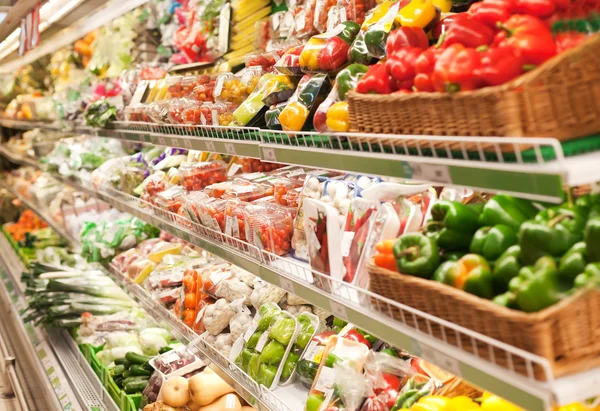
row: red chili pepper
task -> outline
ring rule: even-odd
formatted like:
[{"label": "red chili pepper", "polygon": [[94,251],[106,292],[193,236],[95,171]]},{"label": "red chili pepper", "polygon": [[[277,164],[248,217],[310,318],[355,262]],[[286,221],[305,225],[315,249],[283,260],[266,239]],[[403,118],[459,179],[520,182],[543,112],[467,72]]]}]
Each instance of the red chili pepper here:
[{"label": "red chili pepper", "polygon": [[353,341],[364,344],[365,345],[370,349],[371,349],[371,345],[367,339],[355,329],[350,329],[344,336],[344,338]]},{"label": "red chili pepper", "polygon": [[475,20],[467,16],[467,17],[456,20],[450,25],[447,31],[442,37],[438,43],[445,47],[455,44],[460,44],[466,47],[470,47],[475,48],[484,45],[488,45],[493,42],[495,31],[485,24]]},{"label": "red chili pepper", "polygon": [[539,65],[557,54],[557,48],[549,28],[537,17],[526,15],[514,15],[501,25],[502,31],[497,34],[493,44],[505,49],[506,47],[515,49],[522,58],[523,64],[530,65]]},{"label": "red chili pepper", "polygon": [[423,29],[419,27],[401,27],[389,33],[386,43],[386,50],[387,56],[390,56],[404,47],[417,47],[423,50],[429,48],[429,43],[427,35]]},{"label": "red chili pepper", "polygon": [[328,40],[323,49],[319,53],[317,57],[317,62],[319,69],[329,71],[336,70],[345,64],[348,59],[348,53],[350,46],[340,38],[335,36]]},{"label": "red chili pepper", "polygon": [[390,77],[384,64],[376,64],[369,67],[369,68],[363,77],[359,81],[356,89],[358,93],[366,94],[370,93],[379,94],[390,94],[392,91]]},{"label": "red chili pepper", "polygon": [[557,52],[560,53],[568,49],[576,47],[582,43],[587,37],[587,35],[580,32],[569,31],[565,32],[557,33],[554,38],[557,46]]},{"label": "red chili pepper", "polygon": [[437,91],[444,91],[451,92],[473,90],[477,88],[481,82],[477,75],[480,64],[480,57],[478,52],[472,48],[466,48],[460,44],[451,44],[437,59],[432,77],[433,85]]},{"label": "red chili pepper", "polygon": [[488,26],[494,29],[497,29],[497,23],[506,21],[510,16],[510,2],[484,1],[485,2],[474,3],[469,7],[468,13],[471,18]]},{"label": "red chili pepper", "polygon": [[516,0],[515,7],[515,12],[517,13],[529,15],[538,17],[542,19],[545,19],[551,16],[556,10],[556,6],[554,0]]},{"label": "red chili pepper", "polygon": [[416,60],[423,52],[422,48],[414,47],[406,47],[389,56],[385,63],[386,68],[391,78],[395,85],[394,89],[411,89],[412,87],[415,75],[415,64]]},{"label": "red chili pepper", "polygon": [[433,73],[436,60],[443,51],[441,48],[431,47],[425,51],[415,60],[415,69],[416,75],[414,79],[414,88],[418,91],[422,91],[431,92],[435,91],[431,77]]},{"label": "red chili pepper", "polygon": [[523,70],[523,64],[521,59],[516,52],[516,51],[510,48],[491,48],[481,53],[481,66],[478,75],[486,86],[493,86],[503,84],[522,74]]}]

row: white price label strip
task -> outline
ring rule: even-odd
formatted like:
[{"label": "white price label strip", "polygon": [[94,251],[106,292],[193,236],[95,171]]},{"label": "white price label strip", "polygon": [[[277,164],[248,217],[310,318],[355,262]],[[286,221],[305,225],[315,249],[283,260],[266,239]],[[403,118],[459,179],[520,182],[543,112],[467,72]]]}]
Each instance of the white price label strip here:
[{"label": "white price label strip", "polygon": [[230,155],[236,155],[235,145],[232,143],[224,143],[226,153]]},{"label": "white price label strip", "polygon": [[340,318],[346,321],[348,321],[348,315],[345,306],[330,299],[329,304],[330,302],[331,313]]},{"label": "white price label strip", "polygon": [[263,146],[262,151],[262,152],[264,160],[274,162],[278,161],[276,159],[275,149],[273,148],[264,148]]},{"label": "white price label strip", "polygon": [[412,174],[411,179],[445,183],[449,184],[453,182],[449,171],[449,167],[444,165],[409,162],[410,167],[412,170]]},{"label": "white price label strip", "polygon": [[206,141],[206,150],[210,152],[216,152],[216,148],[214,142],[208,141]]},{"label": "white price label strip", "polygon": [[459,377],[463,375],[460,368],[460,362],[456,359],[449,356],[423,343],[413,340],[413,345],[415,354],[427,361]]},{"label": "white price label strip", "polygon": [[294,285],[292,281],[286,278],[282,277],[280,277],[280,287],[286,291],[292,294],[295,294]]}]

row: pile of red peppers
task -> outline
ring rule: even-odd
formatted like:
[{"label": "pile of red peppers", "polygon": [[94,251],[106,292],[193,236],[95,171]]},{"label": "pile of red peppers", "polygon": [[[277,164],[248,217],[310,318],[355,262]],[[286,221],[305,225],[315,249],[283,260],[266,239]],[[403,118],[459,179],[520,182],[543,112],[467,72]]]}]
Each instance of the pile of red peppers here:
[{"label": "pile of red peppers", "polygon": [[421,27],[400,27],[389,33],[386,44],[386,58],[371,67],[357,85],[357,92],[381,94],[421,92],[453,92],[474,90],[484,87],[501,85],[540,65],[560,52],[580,44],[587,36],[580,33],[574,35],[562,33],[554,37],[550,27],[553,19],[569,8],[570,0],[484,0],[472,4],[467,12],[448,15],[442,19],[431,29],[430,36],[436,43],[431,45],[427,34]]}]

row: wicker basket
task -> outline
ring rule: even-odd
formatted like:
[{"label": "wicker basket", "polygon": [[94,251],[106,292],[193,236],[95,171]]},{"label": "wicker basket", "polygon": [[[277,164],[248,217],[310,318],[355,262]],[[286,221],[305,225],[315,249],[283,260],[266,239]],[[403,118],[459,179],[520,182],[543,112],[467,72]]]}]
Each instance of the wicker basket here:
[{"label": "wicker basket", "polygon": [[445,396],[451,398],[459,396],[465,396],[474,399],[481,397],[482,393],[481,391],[460,378],[456,377],[450,381],[442,386],[442,388],[436,391],[435,395]]},{"label": "wicker basket", "polygon": [[423,93],[383,95],[348,93],[350,129],[355,132],[415,135],[550,137],[566,140],[600,131],[600,76],[600,35],[594,35],[577,47],[564,52],[535,69],[504,85],[457,93]]},{"label": "wicker basket", "polygon": [[[370,261],[368,268],[371,291],[390,299],[542,357],[548,359],[554,377],[591,368],[600,364],[600,291],[596,289],[583,290],[553,306],[536,313],[526,313],[506,308],[441,283],[412,276],[399,274],[376,266]],[[534,364],[533,369],[523,358],[507,355],[506,351],[492,348],[487,344],[474,340],[468,336],[444,330],[438,325],[417,317],[412,317],[417,324],[409,324],[419,329],[430,329],[434,336],[488,360],[491,355],[498,364],[529,376],[532,371],[537,379],[546,379],[544,368]],[[386,307],[385,313],[402,322],[406,318],[397,307],[391,306],[391,310]],[[373,301],[373,307],[378,307],[377,303]]]}]

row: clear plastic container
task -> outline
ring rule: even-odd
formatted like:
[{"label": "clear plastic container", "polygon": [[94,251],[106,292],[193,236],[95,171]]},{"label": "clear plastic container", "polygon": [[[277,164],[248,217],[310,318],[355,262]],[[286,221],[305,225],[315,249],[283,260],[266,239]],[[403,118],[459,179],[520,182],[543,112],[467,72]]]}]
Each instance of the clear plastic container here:
[{"label": "clear plastic container", "polygon": [[268,196],[273,194],[273,190],[271,186],[264,184],[248,182],[240,179],[236,179],[233,186],[222,195],[222,199],[238,199],[243,201],[250,202],[263,197]]},{"label": "clear plastic container", "polygon": [[161,216],[175,221],[176,217],[172,213],[177,214],[183,203],[185,193],[184,189],[180,186],[173,186],[168,189],[156,195],[155,204],[158,208],[156,211]]},{"label": "clear plastic container", "polygon": [[237,106],[230,103],[211,103],[207,102],[200,104],[196,102],[188,105],[182,112],[183,122],[187,124],[197,124],[219,126],[226,126],[230,124],[233,119],[233,112]]},{"label": "clear plastic container", "polygon": [[202,191],[193,191],[188,193],[185,197],[183,206],[185,213],[186,218],[198,224],[201,224],[200,215],[198,209],[198,204],[203,201],[209,198],[207,194]]},{"label": "clear plastic container", "polygon": [[226,201],[225,212],[225,227],[224,234],[240,239],[243,241],[247,241],[247,230],[246,225],[247,209],[250,203],[236,199],[230,199]]},{"label": "clear plastic container", "polygon": [[299,60],[300,60],[300,56],[304,48],[303,44],[302,46],[297,46],[290,49],[278,60],[274,67],[280,73],[290,75],[301,75],[302,73]]},{"label": "clear plastic container", "polygon": [[286,207],[282,207],[274,204],[267,204],[259,206],[257,204],[247,208],[249,215],[248,222],[251,232],[251,242],[260,249],[280,256],[288,254],[291,249],[291,239],[293,232],[293,220],[292,216]]},{"label": "clear plastic container", "polygon": [[120,174],[119,185],[119,189],[123,192],[134,196],[134,191],[144,180],[147,176],[149,172],[145,169],[140,167],[128,166],[123,169]]},{"label": "clear plastic container", "polygon": [[157,371],[161,373],[165,377],[169,376],[182,375],[195,369],[200,368],[203,364],[201,360],[192,353],[189,349],[184,346],[167,352],[156,357],[150,361],[150,365]]},{"label": "clear plastic container", "polygon": [[221,74],[217,79],[214,92],[215,101],[230,103],[238,106],[243,103],[245,99],[249,96],[256,87],[260,78],[263,73],[263,69],[259,66],[245,68],[237,74],[227,73]]},{"label": "clear plastic container", "polygon": [[217,76],[204,74],[197,77],[196,80],[196,84],[191,95],[191,98],[197,101],[206,102],[214,102],[214,92],[216,81]]},{"label": "clear plastic container", "polygon": [[184,163],[180,165],[179,170],[180,180],[181,184],[188,192],[200,190],[212,184],[223,182],[227,180],[226,170],[227,166],[223,161],[213,161],[211,162],[204,162]]},{"label": "clear plastic container", "polygon": [[208,199],[197,204],[197,208],[200,216],[201,223],[208,228],[217,232],[225,232],[225,214],[226,200],[220,199]]},{"label": "clear plastic container", "polygon": [[290,206],[287,196],[288,192],[296,188],[302,187],[303,183],[303,180],[294,178],[278,177],[268,181],[274,186],[274,197],[277,203],[286,206]]},{"label": "clear plastic container", "polygon": [[277,169],[283,167],[283,164],[278,163],[266,162],[259,159],[253,158],[243,157],[245,158],[237,158],[237,164],[241,165],[243,173],[269,172]]}]

